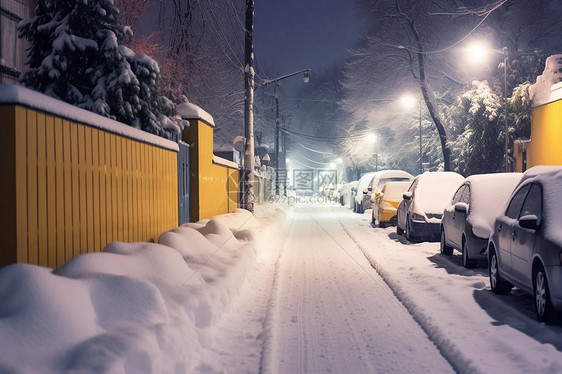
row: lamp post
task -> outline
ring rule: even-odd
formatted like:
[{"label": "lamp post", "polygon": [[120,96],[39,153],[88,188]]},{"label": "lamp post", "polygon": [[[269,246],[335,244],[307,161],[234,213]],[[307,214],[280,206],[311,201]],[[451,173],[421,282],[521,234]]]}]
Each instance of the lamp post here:
[{"label": "lamp post", "polygon": [[507,72],[508,52],[507,47],[503,47],[502,50],[499,50],[487,47],[480,43],[474,43],[468,46],[467,50],[472,61],[476,63],[479,63],[486,59],[490,52],[504,55],[503,67],[504,79],[503,95],[504,93],[504,115],[505,119],[504,130],[505,135],[504,138],[504,153],[505,151],[504,157],[505,171],[510,172],[508,150],[508,137],[509,139],[508,130],[509,132],[508,123],[508,107],[507,84]]},{"label": "lamp post", "polygon": [[[277,84],[274,90],[274,97],[276,105],[276,124],[275,147],[275,153],[276,157],[275,164],[276,173],[275,190],[276,195],[279,195],[279,158],[280,136],[280,129],[279,106],[279,100],[277,92]],[[271,84],[276,83],[282,80],[303,73],[303,82],[308,83],[310,79],[310,73],[311,69],[304,69],[269,80],[262,81],[259,85],[263,87]]]},{"label": "lamp post", "polygon": [[421,174],[423,173],[422,152],[422,113],[421,115],[422,109],[422,98],[417,99],[410,95],[406,95],[401,98],[402,105],[407,108],[413,108],[417,100],[419,108],[419,173]]}]

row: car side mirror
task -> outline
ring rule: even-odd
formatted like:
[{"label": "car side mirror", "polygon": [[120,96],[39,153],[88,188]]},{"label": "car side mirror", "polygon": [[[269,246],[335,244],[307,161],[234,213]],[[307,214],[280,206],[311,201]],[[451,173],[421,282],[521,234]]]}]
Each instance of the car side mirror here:
[{"label": "car side mirror", "polygon": [[468,211],[468,206],[467,204],[462,202],[459,202],[454,205],[454,210],[459,213],[466,214]]},{"label": "car side mirror", "polygon": [[403,198],[406,200],[410,200],[412,197],[412,192],[406,192],[403,194]]},{"label": "car side mirror", "polygon": [[368,191],[371,192],[373,190],[372,187],[368,187]]},{"label": "car side mirror", "polygon": [[518,222],[521,227],[526,229],[537,230],[539,229],[540,225],[538,221],[538,217],[535,215],[526,215],[522,217],[521,217]]}]

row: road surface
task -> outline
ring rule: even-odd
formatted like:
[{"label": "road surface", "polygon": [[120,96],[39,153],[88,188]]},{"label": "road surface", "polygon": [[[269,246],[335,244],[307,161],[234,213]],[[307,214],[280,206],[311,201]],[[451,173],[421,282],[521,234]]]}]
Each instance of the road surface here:
[{"label": "road surface", "polygon": [[340,222],[340,218],[350,219],[349,211],[342,207],[331,205],[303,205],[294,207],[287,216],[278,238],[271,238],[268,249],[260,251],[257,265],[228,314],[217,327],[217,339],[208,350],[208,364],[198,368],[199,372],[272,373],[453,373],[453,369],[426,334],[369,263],[361,250],[346,232]]}]

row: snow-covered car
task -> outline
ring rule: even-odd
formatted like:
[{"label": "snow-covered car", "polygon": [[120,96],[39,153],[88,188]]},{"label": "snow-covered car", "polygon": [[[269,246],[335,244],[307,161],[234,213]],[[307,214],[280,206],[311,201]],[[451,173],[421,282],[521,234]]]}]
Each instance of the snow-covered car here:
[{"label": "snow-covered car", "polygon": [[405,232],[407,240],[411,241],[415,238],[427,238],[432,240],[438,238],[440,234],[440,227],[443,210],[464,179],[460,174],[453,172],[425,172],[415,178],[407,192],[403,193],[403,201],[399,204],[397,214],[397,233],[401,235]]},{"label": "snow-covered car", "polygon": [[363,211],[369,209],[373,207],[371,199],[377,192],[381,192],[383,186],[388,182],[412,182],[414,178],[411,174],[401,170],[384,170],[382,171],[375,172],[375,174],[369,183],[366,189],[363,189],[362,208]]},{"label": "snow-covered car", "polygon": [[[369,185],[375,174],[375,172],[368,172],[362,176],[359,180],[357,185],[355,189],[355,194],[353,207],[353,211],[357,213],[364,213],[363,204],[363,197],[366,192]],[[369,204],[370,206],[370,201]]]},{"label": "snow-covered car", "polygon": [[562,166],[536,166],[524,173],[522,179],[511,195],[504,211],[496,218],[488,245],[488,262],[491,290],[497,294],[506,294],[514,286],[535,296],[535,310],[539,321],[548,321],[556,315],[556,311],[562,311]]},{"label": "snow-covered car", "polygon": [[405,182],[389,182],[385,183],[380,191],[377,191],[371,199],[373,204],[372,215],[372,223],[375,227],[377,226],[383,228],[390,224],[396,224],[397,214],[397,208],[403,197],[403,193],[407,191],[411,183],[412,182],[407,181]]},{"label": "snow-covered car", "polygon": [[343,185],[339,190],[339,200],[341,205],[344,206],[351,208],[352,206],[353,197],[352,192],[352,188],[357,186],[358,181],[353,181]]},{"label": "snow-covered car", "polygon": [[522,177],[522,173],[494,173],[469,176],[459,188],[444,210],[441,222],[441,237],[440,252],[445,255],[453,254],[453,249],[459,250],[462,254],[463,266],[470,268],[476,265],[477,260],[485,260],[487,256],[486,252],[488,239],[491,234],[495,218],[500,214],[515,187]]}]

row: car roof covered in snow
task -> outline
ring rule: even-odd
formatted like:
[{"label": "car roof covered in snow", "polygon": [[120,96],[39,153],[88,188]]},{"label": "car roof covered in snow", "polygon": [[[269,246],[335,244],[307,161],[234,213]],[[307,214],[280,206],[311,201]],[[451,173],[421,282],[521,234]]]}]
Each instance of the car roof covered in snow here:
[{"label": "car roof covered in snow", "polygon": [[493,225],[496,217],[500,214],[505,207],[510,196],[522,177],[523,173],[492,173],[488,174],[480,174],[467,177],[465,181],[470,187],[471,195],[468,219],[469,223],[474,227],[478,228],[478,232],[474,233],[481,237],[486,238],[491,234]]}]

